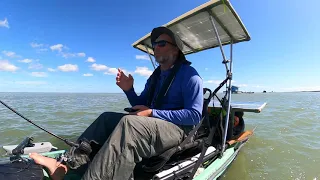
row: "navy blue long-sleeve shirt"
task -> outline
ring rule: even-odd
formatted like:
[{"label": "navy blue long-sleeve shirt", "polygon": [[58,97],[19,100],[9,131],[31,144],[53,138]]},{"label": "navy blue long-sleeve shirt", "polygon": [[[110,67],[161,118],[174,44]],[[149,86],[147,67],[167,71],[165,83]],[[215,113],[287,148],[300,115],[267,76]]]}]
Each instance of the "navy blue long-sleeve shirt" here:
[{"label": "navy blue long-sleeve shirt", "polygon": [[[203,87],[202,80],[196,70],[191,66],[183,64],[178,71],[174,80],[167,94],[162,101],[162,105],[160,109],[153,109],[153,103],[151,106],[152,112],[152,116],[158,118],[168,121],[178,125],[195,125],[199,123],[201,118],[203,105]],[[133,87],[128,91],[124,91],[129,101],[132,106],[139,105],[146,105],[148,96],[147,91],[150,84],[150,78],[149,78],[142,93],[138,96]],[[158,81],[154,95],[156,96],[159,90],[165,79],[169,74],[172,69],[170,69],[165,71],[161,71],[160,80]],[[175,110],[165,110],[168,109],[180,108],[183,107],[183,109]]]}]

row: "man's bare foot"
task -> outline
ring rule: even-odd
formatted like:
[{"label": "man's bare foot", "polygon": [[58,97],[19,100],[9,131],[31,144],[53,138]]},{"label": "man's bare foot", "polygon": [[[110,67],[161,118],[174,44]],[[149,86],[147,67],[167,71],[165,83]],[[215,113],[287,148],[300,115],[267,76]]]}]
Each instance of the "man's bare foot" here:
[{"label": "man's bare foot", "polygon": [[35,153],[30,153],[29,156],[31,158],[35,161],[35,163],[45,166],[49,171],[49,173],[52,179],[55,180],[62,180],[64,176],[67,172],[67,168],[65,165],[61,164],[55,159],[43,156],[39,154]]}]

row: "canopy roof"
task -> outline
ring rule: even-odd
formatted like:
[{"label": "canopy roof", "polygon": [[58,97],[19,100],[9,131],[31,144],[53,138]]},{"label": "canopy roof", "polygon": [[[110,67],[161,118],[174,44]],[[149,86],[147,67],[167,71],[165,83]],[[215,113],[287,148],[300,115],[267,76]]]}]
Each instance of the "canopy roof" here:
[{"label": "canopy roof", "polygon": [[[244,41],[249,41],[250,39],[249,33],[247,31],[241,20],[228,0],[212,0],[199,6],[192,10],[176,18],[163,26],[164,26],[170,29],[179,36],[184,43],[184,46],[182,50],[185,55],[190,54],[219,46],[219,42],[215,34],[213,25],[211,21],[210,16],[212,16],[218,32],[222,45],[226,45],[232,43],[230,42],[236,43]],[[151,32],[149,33],[132,44],[136,48],[149,54],[153,55],[153,51],[151,47]],[[147,50],[145,47],[146,44]]]}]

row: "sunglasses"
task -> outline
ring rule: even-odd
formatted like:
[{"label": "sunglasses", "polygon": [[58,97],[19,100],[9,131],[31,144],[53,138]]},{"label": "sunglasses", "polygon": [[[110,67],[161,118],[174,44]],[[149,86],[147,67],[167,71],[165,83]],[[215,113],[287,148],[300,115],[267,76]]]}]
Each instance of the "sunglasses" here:
[{"label": "sunglasses", "polygon": [[162,40],[152,43],[152,47],[153,49],[157,46],[161,47],[165,47],[167,43],[172,45],[175,46],[176,46],[176,45],[172,43],[165,40]]}]

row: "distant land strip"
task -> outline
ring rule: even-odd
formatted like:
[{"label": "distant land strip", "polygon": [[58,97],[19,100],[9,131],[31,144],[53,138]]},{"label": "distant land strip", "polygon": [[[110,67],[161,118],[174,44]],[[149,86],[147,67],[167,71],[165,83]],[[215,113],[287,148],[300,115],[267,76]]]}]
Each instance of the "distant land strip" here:
[{"label": "distant land strip", "polygon": [[316,91],[300,91],[303,92],[320,92],[320,90]]}]

